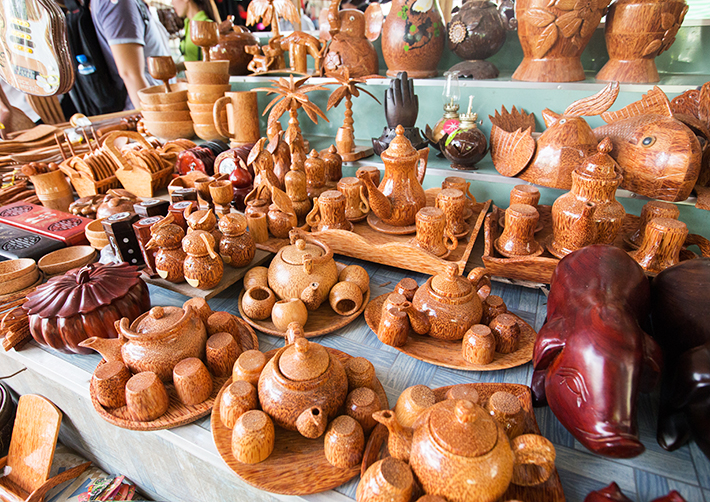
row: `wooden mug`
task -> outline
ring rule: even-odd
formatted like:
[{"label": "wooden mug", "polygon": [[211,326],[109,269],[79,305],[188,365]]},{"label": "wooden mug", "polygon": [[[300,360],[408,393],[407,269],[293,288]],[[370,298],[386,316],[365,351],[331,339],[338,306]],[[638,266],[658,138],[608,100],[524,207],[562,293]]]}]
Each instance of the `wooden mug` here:
[{"label": "wooden mug", "polygon": [[543,251],[542,246],[535,240],[534,235],[539,219],[539,212],[532,206],[524,204],[513,204],[505,211],[505,227],[500,237],[494,241],[494,245],[497,251],[502,255],[506,257],[533,256],[539,256]]},{"label": "wooden mug", "polygon": [[491,321],[501,314],[507,313],[507,307],[501,297],[496,295],[489,295],[483,302],[483,312],[481,320],[481,323],[485,325],[489,325]]},{"label": "wooden mug", "polygon": [[313,208],[310,213],[306,216],[306,223],[310,226],[313,231],[338,230],[353,230],[352,223],[347,220],[346,215],[346,209],[347,201],[345,195],[339,191],[335,190],[327,190],[313,200]]},{"label": "wooden mug", "polygon": [[345,370],[348,381],[348,387],[350,391],[362,387],[372,388],[376,377],[374,366],[370,361],[362,357],[355,357],[350,359],[349,359],[345,365]]},{"label": "wooden mug", "polygon": [[346,414],[350,416],[359,422],[365,434],[369,434],[377,423],[372,417],[373,413],[380,411],[382,407],[381,402],[377,394],[371,388],[365,387],[360,387],[351,391],[347,396],[345,406]]},{"label": "wooden mug", "polygon": [[532,185],[517,185],[510,191],[510,201],[509,205],[520,204],[526,204],[537,208],[540,198],[540,193],[538,188]]},{"label": "wooden mug", "polygon": [[[227,92],[214,103],[213,116],[214,125],[219,134],[230,139],[230,147],[234,148],[255,143],[260,139],[259,118],[259,113],[257,101],[257,93],[253,91]],[[222,115],[226,109],[227,127],[222,123]]]},{"label": "wooden mug", "polygon": [[656,274],[673,265],[677,264],[680,260],[680,252],[688,234],[688,230],[686,224],[678,220],[667,218],[655,218],[646,225],[644,238],[638,250],[629,254],[646,272]]},{"label": "wooden mug", "polygon": [[346,197],[346,204],[345,215],[348,220],[353,221],[358,221],[364,217],[370,210],[367,194],[364,184],[359,178],[353,177],[346,177],[340,179],[337,184],[337,189]]},{"label": "wooden mug", "polygon": [[467,233],[468,227],[464,219],[464,212],[466,205],[466,199],[464,193],[458,189],[449,188],[440,190],[436,197],[435,206],[439,208],[444,212],[446,219],[446,225],[448,230],[455,236],[462,236]]},{"label": "wooden mug", "polygon": [[525,428],[525,413],[518,398],[513,394],[503,391],[496,391],[489,399],[485,407],[493,418],[500,423],[507,435],[511,440],[522,434]]},{"label": "wooden mug", "polygon": [[423,207],[417,213],[415,217],[416,236],[414,240],[414,244],[423,249],[437,256],[442,257],[447,255],[458,247],[458,240],[447,227],[446,217],[444,213],[441,209],[434,207]]},{"label": "wooden mug", "polygon": [[467,197],[468,201],[468,208],[477,202],[475,198],[470,191],[471,182],[467,181],[463,178],[458,176],[450,176],[446,177],[441,186],[442,189],[458,189]]}]

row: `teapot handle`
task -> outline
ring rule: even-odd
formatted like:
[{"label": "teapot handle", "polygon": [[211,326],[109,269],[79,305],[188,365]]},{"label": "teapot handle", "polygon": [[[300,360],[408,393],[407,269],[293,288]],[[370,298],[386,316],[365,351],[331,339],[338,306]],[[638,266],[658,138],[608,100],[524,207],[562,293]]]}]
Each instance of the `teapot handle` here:
[{"label": "teapot handle", "polygon": [[[521,486],[534,486],[543,483],[548,480],[554,470],[556,453],[553,444],[545,438],[536,434],[524,434],[515,438],[511,443],[515,459],[514,462],[512,483]],[[530,468],[533,466],[537,468]]]},{"label": "teapot handle", "polygon": [[468,279],[473,285],[479,297],[483,301],[488,297],[491,291],[491,282],[490,275],[486,269],[482,267],[476,267],[467,275]]},{"label": "teapot handle", "polygon": [[417,179],[420,184],[422,184],[425,176],[428,163],[428,159],[430,151],[430,147],[427,147],[422,149],[418,150],[419,158],[418,156],[417,171]]},{"label": "teapot handle", "polygon": [[318,201],[318,197],[313,198],[313,206],[311,211],[307,215],[305,220],[308,225],[313,229],[313,228],[317,227],[321,220],[320,211],[320,207]]}]

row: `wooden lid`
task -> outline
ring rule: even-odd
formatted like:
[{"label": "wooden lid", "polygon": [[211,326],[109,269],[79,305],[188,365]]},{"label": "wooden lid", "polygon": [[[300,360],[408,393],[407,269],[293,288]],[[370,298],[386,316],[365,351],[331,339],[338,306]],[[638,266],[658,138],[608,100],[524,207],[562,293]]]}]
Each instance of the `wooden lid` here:
[{"label": "wooden lid", "polygon": [[205,240],[205,238],[214,251],[215,238],[210,233],[203,230],[194,230],[185,236],[182,240],[182,247],[185,252],[192,255],[204,255],[208,254],[208,251]]},{"label": "wooden lid", "polygon": [[382,153],[381,157],[383,161],[390,161],[394,160],[407,161],[407,160],[415,162],[418,158],[418,152],[412,145],[409,139],[404,136],[404,126],[398,125],[395,130],[395,138],[390,143],[389,147]]},{"label": "wooden lid", "polygon": [[221,216],[219,220],[218,227],[221,232],[226,235],[241,235],[246,232],[247,226],[246,218],[242,214],[236,213],[228,213],[228,214]]},{"label": "wooden lid", "polygon": [[575,173],[585,178],[592,178],[602,180],[614,180],[618,179],[620,184],[622,176],[617,162],[608,154],[612,149],[612,142],[607,136],[597,145],[597,153],[593,154],[586,158],[580,166],[575,171]]},{"label": "wooden lid", "polygon": [[315,379],[324,373],[328,367],[331,360],[326,348],[316,343],[310,342],[304,338],[297,338],[294,343],[286,348],[280,358],[279,363],[279,370],[289,379],[295,381],[306,381]]},{"label": "wooden lid", "polygon": [[309,255],[314,258],[322,256],[324,253],[323,249],[316,245],[307,243],[304,239],[298,239],[295,244],[284,247],[281,256],[286,263],[294,265],[301,265],[305,255]]},{"label": "wooden lid", "polygon": [[175,326],[183,317],[185,312],[182,308],[170,306],[156,306],[151,309],[144,318],[140,321],[135,330],[139,333],[149,333],[164,332],[169,330]]},{"label": "wooden lid", "polygon": [[431,281],[431,286],[435,293],[441,296],[452,298],[457,298],[465,296],[471,293],[472,289],[472,285],[467,279],[463,278],[458,275],[458,266],[454,262],[446,265],[444,273],[434,276]]},{"label": "wooden lid", "polygon": [[457,456],[474,457],[484,455],[493,449],[497,443],[498,431],[498,426],[494,419],[481,407],[466,400],[446,400],[443,404],[432,409],[429,419],[429,430],[434,440],[443,448]]}]

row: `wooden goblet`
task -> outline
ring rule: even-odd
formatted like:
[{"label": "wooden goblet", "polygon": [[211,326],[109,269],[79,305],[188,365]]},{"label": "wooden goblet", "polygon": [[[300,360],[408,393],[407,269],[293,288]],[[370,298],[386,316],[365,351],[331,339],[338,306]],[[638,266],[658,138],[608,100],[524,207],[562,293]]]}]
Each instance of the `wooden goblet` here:
[{"label": "wooden goblet", "polygon": [[217,206],[216,211],[221,214],[226,214],[230,212],[230,205],[234,197],[234,190],[230,180],[217,180],[219,181],[214,181],[209,184],[209,190],[212,200]]},{"label": "wooden goblet", "polygon": [[210,60],[210,48],[218,43],[219,39],[219,33],[218,24],[212,21],[200,21],[192,20],[190,23],[190,36],[193,43],[201,48],[203,56],[203,60],[209,62]]},{"label": "wooden goblet", "polygon": [[176,67],[173,58],[170,56],[152,56],[147,58],[147,65],[149,74],[155,79],[163,82],[165,89],[166,93],[172,92],[171,91],[169,80],[175,77],[177,73]]}]

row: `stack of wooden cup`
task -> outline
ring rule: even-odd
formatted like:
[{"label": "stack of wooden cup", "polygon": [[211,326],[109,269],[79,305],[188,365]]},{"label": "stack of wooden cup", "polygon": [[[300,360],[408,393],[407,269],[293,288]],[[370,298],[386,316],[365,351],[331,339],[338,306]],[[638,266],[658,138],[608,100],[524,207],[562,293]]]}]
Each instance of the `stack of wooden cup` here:
[{"label": "stack of wooden cup", "polygon": [[146,130],[155,136],[163,139],[170,140],[181,138],[191,138],[195,135],[187,101],[188,91],[185,83],[172,84],[170,92],[166,92],[163,84],[143,89],[138,92],[143,120]]},{"label": "stack of wooden cup", "polygon": [[[214,103],[232,88],[229,82],[229,61],[222,60],[220,61],[204,61],[186,62],[187,93],[188,105],[194,126],[194,130],[197,136],[207,141],[219,139],[224,139],[214,126],[213,115]],[[226,114],[224,119],[226,121]]]}]

